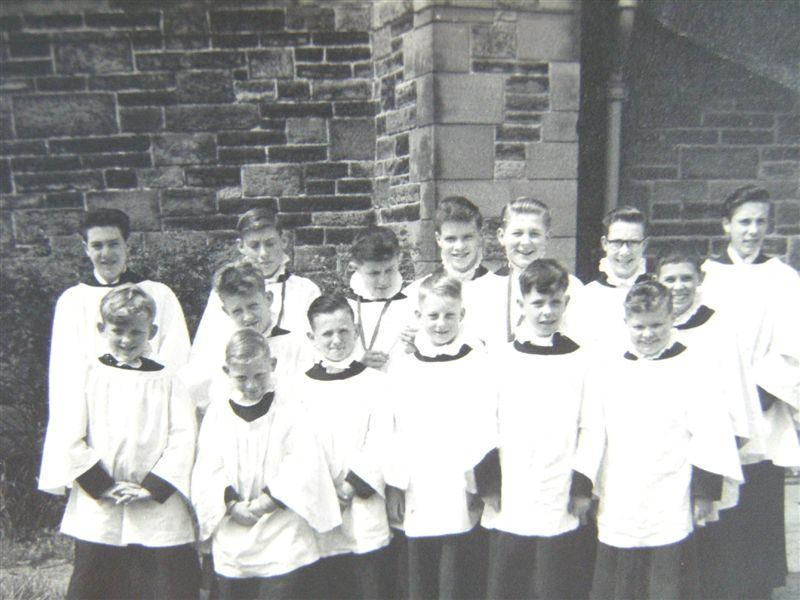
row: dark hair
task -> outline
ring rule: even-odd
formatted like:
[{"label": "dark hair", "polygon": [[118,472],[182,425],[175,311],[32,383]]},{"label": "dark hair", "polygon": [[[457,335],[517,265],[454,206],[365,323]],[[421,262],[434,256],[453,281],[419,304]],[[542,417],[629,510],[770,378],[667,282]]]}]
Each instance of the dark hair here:
[{"label": "dark hair", "polygon": [[128,239],[130,232],[130,220],[127,214],[119,209],[109,208],[98,208],[87,211],[84,216],[80,232],[84,242],[88,240],[88,230],[95,227],[116,227],[120,232],[124,240]]},{"label": "dark hair", "polygon": [[644,215],[639,209],[628,206],[621,206],[611,210],[602,221],[605,229],[605,235],[607,236],[611,225],[618,222],[631,223],[641,225],[643,231],[643,235],[647,237],[647,223]]},{"label": "dark hair", "polygon": [[345,297],[340,294],[322,294],[310,303],[307,313],[307,317],[312,330],[314,326],[314,320],[318,315],[331,314],[337,311],[342,310],[350,314],[351,318],[355,321],[355,316],[351,306]]},{"label": "dark hair", "polygon": [[237,262],[225,264],[216,271],[213,277],[213,288],[219,296],[246,296],[256,292],[264,293],[264,280],[260,270],[254,265],[246,261],[237,261]]},{"label": "dark hair", "polygon": [[724,199],[722,207],[723,209],[723,216],[729,220],[732,219],[734,214],[739,207],[748,202],[754,202],[770,204],[770,196],[768,191],[755,185],[750,184],[738,188],[731,193]]},{"label": "dark hair", "polygon": [[523,296],[527,295],[533,290],[541,294],[554,294],[566,291],[569,284],[569,279],[567,270],[554,259],[543,258],[535,260],[528,265],[521,274],[519,278],[520,289]]},{"label": "dark hair", "polygon": [[655,273],[658,275],[664,265],[688,263],[694,266],[698,273],[702,273],[702,265],[704,258],[691,249],[678,247],[668,249],[657,256],[655,263]]},{"label": "dark hair", "polygon": [[656,281],[644,281],[634,285],[626,295],[624,303],[625,314],[638,314],[657,311],[664,306],[671,315],[673,308],[671,293],[667,287]]},{"label": "dark hair", "polygon": [[441,228],[444,223],[451,222],[470,224],[474,223],[479,231],[483,224],[483,219],[479,209],[468,198],[461,196],[451,196],[443,199],[439,204],[435,212],[434,218],[435,232],[441,232]]},{"label": "dark hair", "polygon": [[249,210],[241,215],[237,222],[237,229],[241,237],[245,232],[257,231],[268,228],[272,228],[281,233],[281,228],[278,222],[276,211],[270,208],[264,207],[257,207]]},{"label": "dark hair", "polygon": [[400,254],[400,247],[398,239],[395,233],[387,227],[377,226],[371,226],[360,232],[356,237],[351,247],[350,254],[353,261],[359,264],[369,261],[386,261],[394,258]]}]

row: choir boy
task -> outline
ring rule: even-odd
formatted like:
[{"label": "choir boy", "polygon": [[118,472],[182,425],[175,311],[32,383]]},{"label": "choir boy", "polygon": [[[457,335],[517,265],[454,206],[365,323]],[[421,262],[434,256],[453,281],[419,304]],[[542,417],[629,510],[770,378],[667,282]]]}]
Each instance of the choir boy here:
[{"label": "choir boy", "polygon": [[[571,598],[575,580],[592,565],[579,565],[577,553],[579,518],[568,511],[573,461],[577,440],[586,360],[583,349],[561,331],[562,319],[570,299],[567,293],[569,283],[568,272],[554,259],[535,259],[520,275],[522,323],[517,329],[516,339],[494,355],[493,379],[498,387],[499,477],[483,481],[478,470],[478,489],[482,496],[487,496],[499,485],[499,496],[485,507],[481,525],[491,530],[487,598]],[[482,467],[490,469],[488,460]],[[481,490],[488,484],[489,492]]]},{"label": "choir boy", "polygon": [[262,272],[248,260],[224,265],[215,273],[213,281],[213,295],[220,300],[225,321],[215,321],[217,328],[213,333],[208,327],[203,335],[196,338],[192,348],[191,360],[182,373],[196,406],[203,412],[211,400],[226,389],[225,377],[220,369],[224,362],[224,343],[238,328],[250,328],[264,336],[270,347],[270,353],[276,363],[273,376],[279,380],[304,371],[313,363],[313,350],[299,331],[290,332],[273,323],[273,291],[264,289]]},{"label": "choir boy", "polygon": [[[82,389],[76,391],[69,410],[49,419],[46,444],[65,456],[58,471],[52,470],[46,483],[40,479],[40,488],[55,494],[71,488],[60,531],[75,538],[74,567],[67,594],[67,598],[168,597],[195,597],[199,587],[199,566],[193,544],[195,538],[191,515],[186,502],[195,450],[196,427],[192,403],[170,369],[146,356],[149,342],[157,336],[156,303],[141,287],[126,282],[107,293],[100,303],[101,321],[95,325],[107,347],[86,369]],[[76,346],[85,342],[82,338],[74,338]]]},{"label": "choir boy", "polygon": [[[464,330],[474,332],[475,337],[485,341],[486,335],[482,330],[486,320],[480,318],[491,303],[485,296],[495,289],[490,283],[498,279],[496,275],[481,263],[483,254],[482,231],[483,219],[479,209],[469,199],[459,196],[446,197],[438,204],[434,217],[435,239],[440,251],[441,261],[438,269],[461,281],[465,312]],[[407,286],[403,292],[412,299],[417,296],[419,287],[425,277],[421,277]],[[416,332],[410,331],[410,335]]]},{"label": "choir boy", "polygon": [[[256,266],[260,272],[264,290],[271,293],[270,322],[276,332],[288,332],[302,337],[306,329],[306,312],[312,300],[321,294],[319,288],[311,280],[292,273],[289,267],[290,258],[286,253],[287,240],[274,211],[264,207],[251,209],[240,216],[237,225],[239,235],[236,242],[237,248],[242,258]],[[191,361],[198,355],[202,358],[208,348],[219,345],[220,331],[229,331],[229,322],[216,289],[212,289],[210,296],[193,341]],[[228,339],[229,334],[221,339]]]},{"label": "choir boy", "polygon": [[384,473],[387,486],[387,508],[390,521],[402,526],[408,539],[409,594],[411,598],[460,597],[482,597],[483,590],[470,585],[474,569],[472,545],[480,515],[480,506],[473,469],[496,445],[496,408],[493,383],[485,352],[464,342],[459,330],[464,314],[461,296],[461,283],[443,273],[428,276],[420,287],[416,314],[419,324],[414,353],[399,356],[389,372],[394,429],[388,447]]},{"label": "choir boy", "polygon": [[[551,235],[551,215],[548,206],[539,200],[528,197],[520,197],[504,206],[500,215],[500,225],[497,232],[498,239],[504,250],[507,264],[497,272],[498,278],[489,282],[488,293],[494,304],[485,317],[491,321],[491,330],[487,344],[501,347],[513,340],[517,326],[524,320],[520,305],[521,296],[519,285],[519,278],[522,272],[532,261],[545,256],[547,245]],[[568,294],[573,299],[580,294],[583,283],[570,274]]]},{"label": "choir boy", "polygon": [[411,321],[413,308],[406,295],[402,291],[403,281],[399,268],[401,255],[399,242],[395,233],[387,227],[374,226],[362,230],[356,237],[350,249],[351,263],[354,268],[349,284],[348,297],[354,312],[359,335],[359,348],[362,353],[362,361],[368,366],[386,371],[391,357],[402,353],[401,335]]},{"label": "choir boy", "polygon": [[800,414],[800,289],[800,278],[795,270],[777,258],[765,256],[763,249],[770,222],[771,203],[768,191],[748,184],[733,191],[724,201],[722,227],[728,239],[727,247],[721,256],[707,260],[703,266],[706,275],[702,286],[703,298],[729,319],[743,345],[754,376],[761,407],[761,421],[765,429],[763,456],[752,441],[742,448],[745,482],[741,487],[738,507],[722,514],[720,521],[704,532],[704,540],[721,550],[704,577],[704,593],[716,596],[758,598],[769,598],[773,589],[784,585],[787,571],[785,543],[784,502],[784,468],[800,466],[800,446],[796,432]]},{"label": "choir boy", "polygon": [[695,524],[703,525],[712,511],[712,502],[720,497],[723,476],[741,481],[741,470],[733,432],[721,389],[706,377],[704,363],[694,360],[686,347],[672,337],[672,304],[669,291],[658,282],[641,282],[629,290],[624,303],[625,321],[629,335],[629,349],[623,354],[596,357],[586,376],[580,431],[571,494],[572,510],[579,515],[587,509],[592,491],[599,497],[598,527],[599,539],[592,592],[594,598],[680,598],[692,595],[696,584],[691,538]]},{"label": "choir boy", "polygon": [[319,572],[328,598],[386,598],[388,591],[382,580],[382,573],[388,565],[381,549],[388,545],[391,537],[386,512],[380,447],[392,430],[387,411],[383,409],[388,392],[385,373],[367,367],[362,363],[353,311],[346,298],[340,295],[322,295],[311,303],[308,314],[310,329],[308,336],[322,360],[287,384],[291,397],[303,402],[327,457],[331,473],[342,507],[342,524],[335,529],[318,535],[318,546],[323,560]]},{"label": "choir boy", "polygon": [[[172,290],[164,284],[144,278],[128,268],[130,221],[125,213],[116,209],[94,209],[85,213],[81,231],[84,251],[92,263],[93,271],[89,277],[64,291],[57,301],[53,322],[48,383],[50,420],[54,422],[60,421],[62,413],[68,414],[75,408],[70,399],[79,397],[83,388],[81,378],[89,365],[105,352],[106,342],[96,324],[101,320],[100,309],[101,300],[110,290],[123,284],[132,283],[139,285],[156,303],[155,323],[157,330],[144,349],[145,356],[171,369],[178,368],[186,362],[189,352],[189,338],[181,305]],[[58,477],[66,466],[63,462],[66,457],[58,450],[50,451],[56,435],[50,435],[44,449],[40,481],[41,489],[54,488],[51,475]]]},{"label": "choir boy", "polygon": [[586,284],[579,297],[575,299],[570,316],[573,334],[583,346],[616,351],[625,347],[626,339],[623,310],[624,297],[634,284],[648,279],[646,259],[644,253],[647,246],[647,224],[643,213],[635,208],[622,206],[614,209],[604,218],[605,233],[600,240],[604,255],[599,264],[600,275],[594,280]]},{"label": "choir boy", "polygon": [[236,331],[226,346],[224,371],[230,383],[229,400],[211,402],[201,425],[196,463],[192,474],[191,497],[198,518],[201,541],[210,539],[220,598],[268,598],[283,599],[308,597],[312,580],[308,567],[320,558],[314,533],[328,531],[341,524],[340,509],[324,456],[298,403],[284,398],[273,389],[271,352],[264,338],[251,328]]}]

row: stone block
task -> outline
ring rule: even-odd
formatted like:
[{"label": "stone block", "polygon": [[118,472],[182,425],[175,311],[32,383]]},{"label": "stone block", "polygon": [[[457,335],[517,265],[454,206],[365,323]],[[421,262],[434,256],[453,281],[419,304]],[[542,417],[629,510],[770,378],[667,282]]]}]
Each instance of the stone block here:
[{"label": "stone block", "polygon": [[374,158],[376,133],[375,132],[375,122],[371,119],[332,119],[329,124],[330,146],[330,160],[366,160]]},{"label": "stone block", "polygon": [[681,149],[681,178],[686,179],[753,179],[758,177],[759,152],[754,148],[744,148],[686,147]]},{"label": "stone block", "polygon": [[578,141],[577,124],[578,116],[578,112],[553,112],[542,115],[541,133],[543,142],[551,142]]},{"label": "stone block", "polygon": [[99,189],[103,187],[103,177],[98,171],[68,171],[66,172],[31,173],[19,173],[14,175],[15,191],[20,192],[54,191]]},{"label": "stone block", "polygon": [[163,12],[163,24],[166,47],[180,49],[201,48],[207,46],[208,32],[208,24],[205,11],[195,7],[184,7],[180,10],[168,10]]},{"label": "stone block", "polygon": [[234,91],[237,102],[244,102],[258,100],[263,100],[275,98],[276,94],[275,87],[275,82],[272,80],[256,80],[252,81],[234,81]]},{"label": "stone block", "polygon": [[163,127],[164,123],[163,114],[163,109],[159,107],[136,107],[134,108],[120,108],[119,112],[121,131],[135,133],[160,131]]},{"label": "stone block", "polygon": [[154,136],[153,141],[153,157],[155,165],[176,165],[214,163],[216,159],[216,146],[213,135],[208,133],[195,133],[191,134],[173,133]]},{"label": "stone block", "polygon": [[352,69],[350,65],[343,64],[325,65],[316,65],[311,64],[307,65],[298,65],[296,75],[301,78],[316,79],[349,79],[352,75]]},{"label": "stone block", "polygon": [[293,118],[287,119],[286,128],[286,139],[291,144],[318,143],[326,143],[328,138],[327,123],[326,119],[312,118]]},{"label": "stone block", "polygon": [[434,85],[434,116],[436,123],[482,123],[494,124],[503,122],[503,76],[493,74],[455,74],[445,73],[435,75],[433,79]]},{"label": "stone block", "polygon": [[472,57],[489,58],[515,58],[517,49],[516,23],[510,22],[496,22],[489,24],[484,23],[472,25]]},{"label": "stone block", "polygon": [[303,163],[326,160],[327,158],[327,147],[323,145],[296,145],[294,146],[275,146],[268,149],[268,156],[269,162],[278,163]]},{"label": "stone block", "polygon": [[286,19],[283,9],[274,9],[270,10],[211,10],[209,16],[212,31],[227,33],[273,31],[282,30],[285,26]]},{"label": "stone block", "polygon": [[294,63],[292,49],[266,49],[249,52],[249,70],[251,78],[291,78],[294,74]]},{"label": "stone block", "polygon": [[773,131],[769,130],[753,130],[742,129],[738,130],[725,130],[721,131],[721,144],[744,145],[763,145],[773,143]]},{"label": "stone block", "polygon": [[232,102],[234,98],[232,77],[229,71],[182,71],[177,73],[177,97],[179,102],[186,103],[211,102]]},{"label": "stone block", "polygon": [[144,106],[173,105],[177,103],[177,96],[174,91],[162,90],[157,91],[131,92],[122,92],[117,95],[119,105],[124,107],[137,106]]},{"label": "stone block", "polygon": [[182,187],[184,184],[184,173],[183,168],[177,167],[161,167],[141,169],[136,170],[138,183],[141,188],[161,188]]},{"label": "stone block", "polygon": [[417,182],[432,180],[434,177],[434,157],[435,153],[434,142],[434,127],[421,127],[411,130],[409,138],[410,152],[411,157],[410,166],[410,177],[412,181]]},{"label": "stone block", "polygon": [[579,63],[552,63],[550,70],[550,97],[552,110],[557,111],[575,111],[579,110],[580,98],[580,67]]},{"label": "stone block", "polygon": [[372,96],[372,85],[370,81],[317,81],[313,82],[312,94],[312,98],[317,101],[361,100],[370,100]]},{"label": "stone block", "polygon": [[487,148],[492,148],[494,140],[494,127],[482,125],[442,125],[437,127],[434,157],[434,177],[444,179],[492,179],[494,172],[493,152],[487,152]]},{"label": "stone block", "polygon": [[70,74],[84,73],[97,74],[133,71],[133,57],[130,42],[123,37],[113,39],[87,39],[82,41],[68,42],[61,42],[55,45],[55,60],[57,73]]},{"label": "stone block", "polygon": [[525,177],[526,170],[526,166],[524,162],[516,161],[496,161],[494,165],[494,173],[495,179],[521,179]]},{"label": "stone block", "polygon": [[303,167],[298,165],[244,165],[242,169],[242,194],[246,197],[270,196],[279,197],[300,195],[303,191],[304,182],[303,173]]},{"label": "stone block", "polygon": [[370,29],[371,25],[371,11],[369,6],[356,4],[342,3],[337,3],[334,7],[334,23],[336,31],[365,31]]},{"label": "stone block", "polygon": [[688,203],[702,201],[707,198],[707,184],[703,181],[655,181],[651,188],[651,202],[663,204],[674,203]]},{"label": "stone block", "polygon": [[154,190],[138,190],[134,191],[119,191],[87,192],[86,197],[87,209],[102,208],[117,208],[127,213],[131,220],[132,229],[150,231],[159,229],[160,223],[159,217],[160,213],[158,197],[158,192]]},{"label": "stone block", "polygon": [[168,189],[163,191],[161,203],[161,212],[165,217],[180,216],[191,216],[199,214],[207,214],[214,213],[216,209],[215,194],[213,190],[184,188],[185,189]]},{"label": "stone block", "polygon": [[241,182],[240,179],[240,169],[236,166],[208,166],[206,167],[190,167],[185,170],[186,176],[187,184],[191,186],[217,188],[228,186],[239,186]]},{"label": "stone block", "polygon": [[546,14],[538,13],[521,15],[517,23],[518,38],[517,45],[517,58],[524,60],[540,60],[577,61],[580,56],[580,23],[577,14],[570,13],[564,14]]},{"label": "stone block", "polygon": [[166,129],[172,131],[208,131],[249,129],[257,125],[260,119],[258,106],[251,104],[221,104],[219,105],[201,105],[166,107],[165,112]]},{"label": "stone block", "polygon": [[101,135],[117,132],[116,111],[113,95],[101,93],[84,94],[30,95],[19,95],[12,98],[13,112],[17,135],[22,138],[33,137],[46,137],[84,135]]},{"label": "stone block", "polygon": [[40,242],[44,239],[53,236],[70,236],[79,230],[82,221],[83,211],[74,209],[56,210],[20,210],[12,213],[16,242],[20,244],[26,244]]}]

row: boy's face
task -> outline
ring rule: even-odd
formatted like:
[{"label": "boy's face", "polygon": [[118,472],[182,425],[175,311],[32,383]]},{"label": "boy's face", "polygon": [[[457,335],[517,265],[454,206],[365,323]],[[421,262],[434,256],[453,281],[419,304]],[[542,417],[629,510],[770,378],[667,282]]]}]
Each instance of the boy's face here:
[{"label": "boy's face", "polygon": [[230,361],[223,368],[235,390],[241,393],[244,399],[253,402],[259,401],[269,390],[272,374],[271,361],[265,356],[260,356],[248,361]]},{"label": "boy's face", "polygon": [[549,232],[540,215],[526,214],[517,214],[510,212],[507,218],[507,223],[499,228],[497,233],[499,242],[504,248],[507,259],[511,265],[520,270],[525,268],[536,259],[543,256]]},{"label": "boy's face", "polygon": [[479,251],[481,244],[480,232],[476,223],[446,222],[441,225],[440,231],[435,233],[436,243],[440,249],[443,262],[457,272],[465,272],[474,267],[479,257]]},{"label": "boy's face", "polygon": [[704,279],[693,263],[684,263],[668,263],[661,266],[658,273],[658,281],[667,287],[671,293],[673,305],[673,314],[681,315],[692,306],[698,288]]},{"label": "boy's face", "polygon": [[630,339],[637,352],[644,356],[653,356],[665,349],[670,337],[670,333],[673,323],[672,316],[665,305],[657,310],[649,312],[626,314],[625,321],[627,325]]},{"label": "boy's face", "polygon": [[308,336],[315,348],[329,361],[337,362],[345,359],[353,353],[356,343],[356,338],[358,331],[350,312],[344,309],[340,309],[330,313],[318,314],[313,319],[313,324]]},{"label": "boy's face", "polygon": [[757,255],[761,249],[767,232],[769,221],[769,204],[761,202],[748,202],[738,207],[730,219],[723,219],[723,229],[730,239],[731,247],[742,257],[749,257]]},{"label": "boy's face", "polygon": [[621,278],[627,278],[633,275],[641,264],[646,246],[646,240],[644,234],[644,229],[641,224],[618,221],[613,223],[609,227],[607,235],[601,238],[602,248],[615,275]]},{"label": "boy's face", "polygon": [[147,342],[156,335],[157,328],[148,314],[144,313],[138,313],[126,318],[114,321],[104,321],[98,324],[98,330],[107,342],[112,355],[119,360],[127,363],[134,362],[142,356],[147,349]]},{"label": "boy's face", "polygon": [[528,294],[524,295],[519,302],[524,318],[532,327],[537,335],[544,337],[552,335],[559,329],[569,298],[565,291],[561,291],[554,293],[539,293],[533,288]]},{"label": "boy's face", "polygon": [[429,293],[425,299],[421,301],[416,315],[420,322],[421,327],[435,345],[444,345],[453,341],[458,334],[465,312],[462,306],[461,300]]},{"label": "boy's face", "polygon": [[103,279],[109,282],[114,282],[126,269],[128,250],[127,244],[120,231],[116,226],[99,226],[90,228],[86,233],[87,239],[83,243],[84,251],[90,259],[94,268]]},{"label": "boy's face", "polygon": [[277,230],[271,227],[267,227],[259,230],[245,232],[237,241],[239,251],[246,259],[259,267],[264,277],[272,277],[282,265],[285,248],[285,241]]},{"label": "boy's face", "polygon": [[272,326],[271,310],[272,292],[254,292],[248,295],[230,295],[222,294],[221,299],[224,312],[233,320],[238,328],[250,328],[260,333],[266,332]]},{"label": "boy's face", "polygon": [[392,290],[392,286],[396,281],[399,275],[399,256],[383,261],[366,261],[356,264],[356,272],[358,272],[369,292],[376,298],[385,298],[389,296]]}]

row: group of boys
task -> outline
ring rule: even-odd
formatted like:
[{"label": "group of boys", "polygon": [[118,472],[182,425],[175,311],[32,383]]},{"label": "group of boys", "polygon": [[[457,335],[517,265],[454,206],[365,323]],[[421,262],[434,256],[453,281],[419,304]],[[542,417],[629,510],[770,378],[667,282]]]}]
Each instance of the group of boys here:
[{"label": "group of boys", "polygon": [[44,491],[70,494],[61,530],[77,540],[68,597],[196,598],[201,584],[200,553],[215,575],[204,590],[220,598],[487,598],[768,597],[787,574],[783,532],[783,467],[800,465],[796,425],[800,403],[800,279],[794,270],[761,254],[771,207],[765,191],[747,185],[725,199],[723,225],[730,242],[723,259],[700,260],[682,251],[664,253],[648,270],[646,218],[636,208],[617,208],[607,216],[599,278],[585,286],[545,253],[550,234],[550,212],[543,202],[523,196],[504,206],[497,235],[508,264],[495,274],[482,264],[482,214],[468,198],[450,197],[439,202],[434,225],[442,263],[433,274],[403,286],[398,238],[388,227],[365,227],[351,246],[352,275],[347,295],[321,294],[314,282],[290,272],[286,238],[270,209],[254,208],[240,217],[237,245],[242,258],[220,268],[191,349],[179,302],[167,287],[127,270],[128,216],[110,208],[86,213],[83,245],[95,269],[91,278],[67,290],[57,303],[51,354],[50,414],[39,484]]}]

